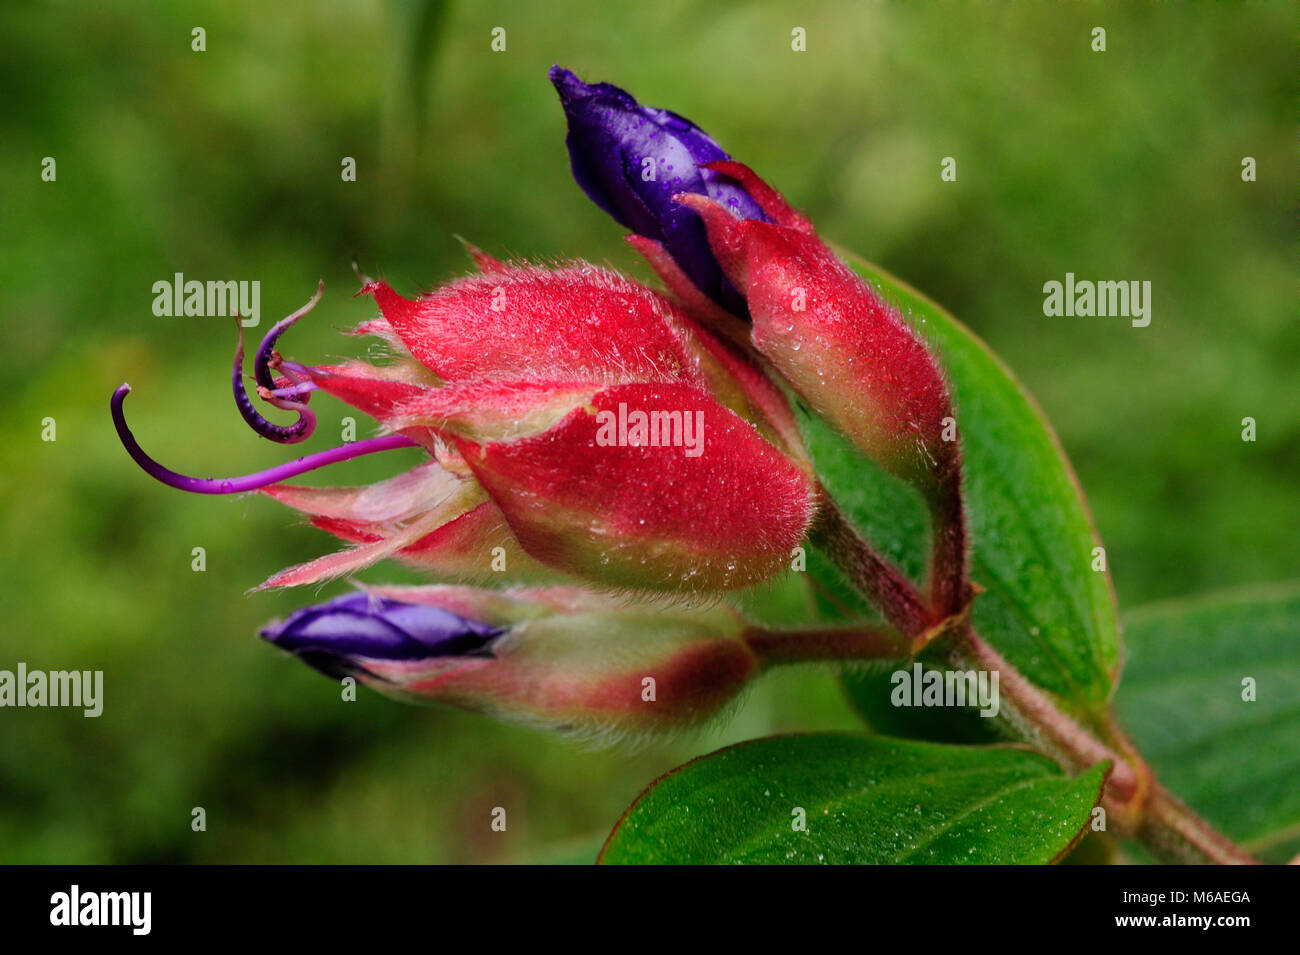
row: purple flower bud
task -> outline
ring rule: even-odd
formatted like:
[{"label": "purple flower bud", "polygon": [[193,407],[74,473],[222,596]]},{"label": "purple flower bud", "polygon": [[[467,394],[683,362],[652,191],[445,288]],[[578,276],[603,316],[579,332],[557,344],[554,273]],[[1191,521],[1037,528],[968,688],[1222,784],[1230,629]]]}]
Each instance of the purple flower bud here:
[{"label": "purple flower bud", "polygon": [[370,670],[366,665],[372,661],[427,661],[438,658],[491,657],[491,644],[505,629],[465,618],[440,607],[411,603],[355,592],[327,602],[299,609],[283,621],[272,622],[259,635],[335,680]]},{"label": "purple flower bud", "polygon": [[379,587],[301,610],[262,631],[264,637],[335,680],[350,676],[379,693],[406,701],[445,704],[505,719],[597,739],[697,725],[715,715],[761,672],[764,659],[779,659],[766,648],[752,649],[750,637],[769,644],[776,638],[753,628],[730,608],[710,602],[691,604],[560,587],[496,591],[453,584],[422,587]]},{"label": "purple flower bud", "polygon": [[741,218],[767,221],[761,209],[740,184],[702,165],[731,158],[710,136],[688,120],[672,112],[640,105],[627,91],[608,83],[588,85],[560,66],[553,66],[549,75],[560,97],[568,122],[567,142],[574,178],[589,197],[617,221],[642,236],[660,243],[697,289],[733,314],[747,315],[745,301],[722,272],[709,245],[704,227],[697,213],[672,200],[675,194],[692,193],[715,199]]}]

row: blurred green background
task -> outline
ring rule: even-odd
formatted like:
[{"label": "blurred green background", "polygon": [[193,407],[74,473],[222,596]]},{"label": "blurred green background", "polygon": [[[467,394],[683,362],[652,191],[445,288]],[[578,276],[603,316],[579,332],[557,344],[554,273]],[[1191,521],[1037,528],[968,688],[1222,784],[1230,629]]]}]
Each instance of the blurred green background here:
[{"label": "blurred green background", "polygon": [[[268,467],[295,453],[253,438],[234,412],[227,388],[233,335],[228,319],[154,317],[152,283],[172,277],[260,280],[263,330],[327,281],[325,301],[285,342],[286,352],[309,361],[366,349],[336,332],[372,314],[353,297],[352,256],[408,293],[468,270],[454,232],[499,255],[581,256],[650,275],[569,178],[562,116],[545,73],[554,61],[692,117],[809,211],[822,230],[926,292],[988,339],[1044,405],[1081,477],[1106,544],[1121,606],[1227,585],[1295,577],[1300,569],[1300,406],[1296,391],[1294,4],[982,4],[666,2],[628,5],[571,2],[416,4],[360,0],[322,5],[8,3],[0,14],[0,178],[3,182],[2,529],[0,667],[104,669],[105,714],[88,720],[75,710],[0,710],[0,862],[366,862],[589,861],[619,813],[657,773],[726,742],[778,731],[853,727],[832,675],[815,668],[769,676],[726,726],[635,752],[593,750],[457,712],[403,706],[366,692],[344,704],[337,686],[261,643],[256,628],[318,594],[244,594],[276,569],[320,554],[334,542],[269,500],[195,498],[154,485],[121,452],[107,415],[110,390],[130,380],[129,420],[150,453],[182,472],[232,474]],[[1041,285],[1070,271],[1082,278],[1151,280],[1154,320],[1142,330],[1121,319],[1044,318]],[[337,467],[323,481],[351,484],[396,472],[400,453]],[[344,407],[325,401],[311,451],[335,444]],[[394,565],[361,574],[366,581],[414,579]],[[1107,52],[1090,51],[1091,27],[1107,28]],[[496,805],[510,812],[505,834],[488,828]],[[939,180],[943,156],[957,158],[957,182]],[[807,29],[807,53],[791,52],[792,27]],[[1259,181],[1241,182],[1242,157],[1255,157]],[[1241,441],[1242,417],[1257,418],[1258,441]],[[207,832],[190,831],[193,806],[207,809]],[[340,161],[355,156],[358,181],[341,182]],[[57,159],[57,182],[40,181],[44,156]],[[191,51],[191,28],[205,28],[207,52]],[[191,571],[193,547],[206,548],[207,571]],[[57,441],[40,440],[44,417],[57,419]],[[489,49],[495,26],[506,28],[506,52]]]}]

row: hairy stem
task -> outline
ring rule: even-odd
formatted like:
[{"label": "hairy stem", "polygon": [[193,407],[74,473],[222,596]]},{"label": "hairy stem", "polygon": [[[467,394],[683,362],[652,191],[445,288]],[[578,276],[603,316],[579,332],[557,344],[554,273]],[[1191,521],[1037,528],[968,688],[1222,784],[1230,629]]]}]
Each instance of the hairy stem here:
[{"label": "hairy stem", "polygon": [[852,585],[866,596],[881,612],[889,623],[908,638],[916,638],[938,622],[929,611],[919,591],[899,570],[879,555],[848,522],[833,500],[823,491],[819,515],[810,532],[811,538],[849,578]]},{"label": "hairy stem", "polygon": [[1120,834],[1134,836],[1165,861],[1228,864],[1250,864],[1256,861],[1156,783],[1149,767],[1127,737],[1113,724],[1107,727],[1108,742],[1103,742],[1059,708],[968,626],[965,636],[948,650],[948,661],[953,667],[982,669],[999,672],[1001,716],[1016,738],[1052,756],[1073,772],[1082,770],[1104,759],[1113,763],[1102,804],[1119,824]]},{"label": "hairy stem", "polygon": [[970,598],[967,569],[967,535],[959,469],[955,469],[951,477],[939,487],[930,501],[931,523],[933,530],[930,572],[930,606],[943,618],[961,613]]},{"label": "hairy stem", "polygon": [[911,642],[891,628],[850,627],[845,628],[783,630],[751,629],[744,634],[744,639],[765,667],[782,664],[815,661],[885,660],[904,661],[910,656]]},{"label": "hairy stem", "polygon": [[1163,860],[1199,864],[1255,864],[1256,860],[1230,840],[1218,832],[1159,784],[1154,784],[1146,808],[1138,835],[1145,846]]},{"label": "hairy stem", "polygon": [[812,538],[916,649],[924,643],[923,634],[936,632],[938,623],[950,619],[957,625],[941,638],[946,664],[957,669],[976,669],[999,673],[1001,720],[1015,738],[1050,755],[1072,771],[1080,771],[1107,759],[1113,766],[1102,798],[1109,819],[1114,819],[1119,835],[1137,838],[1161,858],[1173,861],[1246,864],[1255,861],[1155,782],[1152,773],[1138,751],[1107,715],[1102,738],[1060,709],[1054,700],[1020,673],[957,614],[965,608],[970,590],[966,574],[966,528],[959,486],[954,485],[931,506],[935,529],[929,606],[902,573],[882,558],[855,531],[827,496]]},{"label": "hairy stem", "polygon": [[1000,714],[1017,738],[1050,755],[1075,772],[1109,759],[1113,765],[1107,788],[1125,805],[1129,805],[1145,791],[1143,775],[1147,768],[1137,769],[1120,753],[1098,740],[1076,721],[1061,711],[1047,695],[1029,681],[971,628],[967,627],[962,637],[954,642],[947,654],[949,664],[956,669],[976,669],[999,673]]}]

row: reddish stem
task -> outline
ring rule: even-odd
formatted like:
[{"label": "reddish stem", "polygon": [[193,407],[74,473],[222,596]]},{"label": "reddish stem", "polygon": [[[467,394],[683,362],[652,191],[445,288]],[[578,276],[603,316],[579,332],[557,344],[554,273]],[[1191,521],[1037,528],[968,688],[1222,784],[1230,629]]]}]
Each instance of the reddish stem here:
[{"label": "reddish stem", "polygon": [[856,627],[798,630],[775,630],[755,629],[745,632],[744,639],[764,666],[813,661],[887,660],[901,661],[909,658],[911,651],[909,641],[892,628],[871,628]]},{"label": "reddish stem", "polygon": [[866,596],[884,615],[888,622],[909,639],[918,637],[939,621],[931,614],[917,588],[895,567],[879,555],[845,518],[833,500],[822,490],[818,517],[810,533],[814,543],[825,551],[834,563],[847,574],[853,586]]},{"label": "reddish stem", "polygon": [[976,669],[999,673],[1000,713],[1019,738],[1055,758],[1071,770],[1080,771],[1106,759],[1114,763],[1107,786],[1124,804],[1132,801],[1144,787],[1138,773],[1123,756],[1098,740],[1077,722],[1061,711],[1045,693],[1029,681],[971,628],[967,627],[964,635],[948,652],[948,662],[956,669]]},{"label": "reddish stem", "polygon": [[1238,864],[1258,864],[1255,859],[1212,827],[1159,784],[1154,784],[1138,834],[1143,844],[1164,859],[1187,863]]},{"label": "reddish stem", "polygon": [[[1105,743],[1056,706],[1055,701],[1029,681],[965,622],[947,650],[947,663],[957,669],[980,669],[999,672],[1001,717],[1019,739],[1052,756],[1070,770],[1079,771],[1107,759],[1113,764],[1103,800],[1122,832],[1138,836],[1147,847],[1168,860],[1248,865],[1256,860],[1217,831],[1157,783],[1137,749],[1108,718]],[[967,571],[966,523],[958,476],[931,498],[934,531],[929,608],[902,574],[877,555],[847,522],[827,495],[816,538],[855,585],[918,647],[917,638],[928,628],[963,611],[971,597]]]},{"label": "reddish stem", "polygon": [[932,551],[930,571],[930,605],[942,619],[961,613],[969,600],[967,537],[960,470],[954,469],[952,476],[940,486],[930,500],[932,535]]}]

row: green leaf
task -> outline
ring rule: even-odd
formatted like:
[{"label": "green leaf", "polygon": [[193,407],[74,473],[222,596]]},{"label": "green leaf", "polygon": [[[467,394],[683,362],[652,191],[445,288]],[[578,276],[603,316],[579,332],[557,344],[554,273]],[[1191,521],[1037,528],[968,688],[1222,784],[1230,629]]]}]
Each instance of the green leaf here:
[{"label": "green leaf", "polygon": [[[841,674],[841,681],[853,709],[872,731],[877,733],[938,742],[971,744],[996,742],[1005,737],[996,719],[981,716],[976,706],[896,707],[891,699],[895,691],[894,673],[901,669],[910,671],[910,663],[890,668],[864,667],[848,669]],[[917,660],[926,672],[943,667]]]},{"label": "green leaf", "polygon": [[748,589],[723,595],[728,601],[751,621],[773,627],[786,626],[796,626],[808,620],[811,604],[808,575],[801,573],[787,573]]},{"label": "green leaf", "polygon": [[[1300,850],[1300,584],[1296,583],[1158,604],[1125,615],[1128,658],[1115,704],[1118,716],[1165,786],[1227,835],[1269,861],[1283,862]],[[1243,700],[1245,678],[1255,680],[1255,701]]]},{"label": "green leaf", "polygon": [[[1099,545],[1084,498],[1056,437],[1035,402],[981,340],[931,301],[880,269],[847,255],[855,270],[897,306],[937,353],[951,383],[964,455],[965,487],[972,551],[971,577],[986,590],[976,600],[972,617],[979,632],[1031,681],[1059,697],[1066,707],[1086,718],[1100,716],[1112,692],[1120,651],[1117,611],[1108,573],[1093,571],[1093,548]],[[925,511],[918,494],[862,456],[827,425],[804,414],[805,435],[825,484],[866,537],[916,579],[923,575],[928,549]],[[835,607],[839,616],[860,608],[837,576],[811,564],[809,569],[820,570],[822,607]]]},{"label": "green leaf", "polygon": [[[615,864],[809,863],[850,864],[1046,863],[1057,859],[1078,839],[1098,801],[1106,767],[1102,764],[1071,780],[1052,761],[1036,753],[1009,747],[963,747],[853,735],[824,734],[776,737],[738,744],[692,761],[658,780],[633,804],[611,834],[599,861]],[[806,829],[797,831],[798,809],[805,811]]]}]

